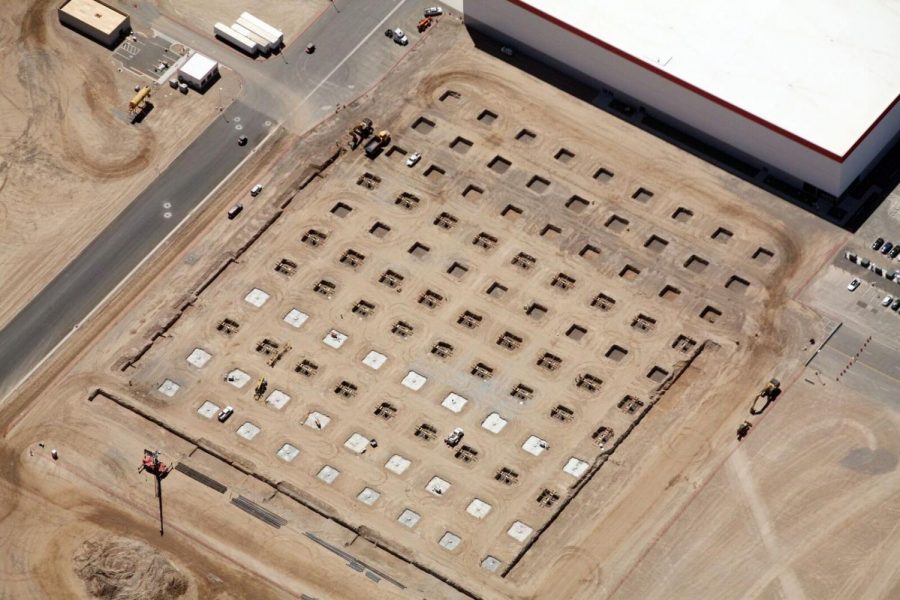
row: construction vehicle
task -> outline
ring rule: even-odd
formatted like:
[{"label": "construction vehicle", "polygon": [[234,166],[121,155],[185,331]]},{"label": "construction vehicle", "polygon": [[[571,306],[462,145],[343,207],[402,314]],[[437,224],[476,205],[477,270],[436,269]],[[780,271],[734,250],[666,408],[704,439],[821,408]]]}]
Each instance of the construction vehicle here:
[{"label": "construction vehicle", "polygon": [[420,33],[425,31],[431,26],[432,22],[431,17],[425,17],[420,20],[417,25],[417,29]]},{"label": "construction vehicle", "polygon": [[366,155],[371,158],[376,158],[384,146],[390,142],[391,137],[390,132],[386,130],[382,130],[375,135],[366,145],[364,148]]},{"label": "construction vehicle", "polygon": [[737,439],[740,443],[749,433],[753,425],[748,421],[743,421],[739,426],[736,433],[737,435]]},{"label": "construction vehicle", "polygon": [[144,86],[138,90],[129,102],[129,113],[132,124],[151,106],[149,100],[151,93],[151,88],[148,86]]},{"label": "construction vehicle", "polygon": [[260,377],[255,388],[254,393],[254,399],[259,400],[265,392],[268,385],[267,381],[264,377]]},{"label": "construction vehicle", "polygon": [[159,457],[160,452],[145,449],[142,464],[138,471],[140,473],[146,470],[148,472],[160,478],[164,478],[172,469],[164,463],[160,462]]},{"label": "construction vehicle", "polygon": [[[750,412],[753,415],[759,415],[767,408],[770,403],[776,399],[781,394],[780,383],[778,379],[772,378],[757,395],[754,399],[751,405]],[[762,398],[763,402],[759,403]]]},{"label": "construction vehicle", "polygon": [[350,131],[351,141],[350,145],[353,150],[366,138],[372,134],[373,130],[373,125],[371,119],[365,118]]}]

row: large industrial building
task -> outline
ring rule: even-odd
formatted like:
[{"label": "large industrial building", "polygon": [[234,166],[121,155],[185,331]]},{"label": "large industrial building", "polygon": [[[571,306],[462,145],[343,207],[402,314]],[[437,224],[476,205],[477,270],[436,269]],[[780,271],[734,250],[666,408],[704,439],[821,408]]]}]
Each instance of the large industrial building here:
[{"label": "large industrial building", "polygon": [[68,0],[58,10],[58,15],[61,23],[87,36],[108,47],[112,46],[120,39],[131,31],[130,19],[128,15],[124,14],[97,0]]},{"label": "large industrial building", "polygon": [[796,183],[806,183],[837,197],[868,171],[898,137],[900,118],[900,11],[893,3],[876,0],[841,2],[834,0],[761,0],[753,4],[700,0],[687,3],[658,0],[563,2],[556,0],[475,0],[465,2],[466,23],[555,67],[586,80],[636,104],[640,109],[736,156]]}]

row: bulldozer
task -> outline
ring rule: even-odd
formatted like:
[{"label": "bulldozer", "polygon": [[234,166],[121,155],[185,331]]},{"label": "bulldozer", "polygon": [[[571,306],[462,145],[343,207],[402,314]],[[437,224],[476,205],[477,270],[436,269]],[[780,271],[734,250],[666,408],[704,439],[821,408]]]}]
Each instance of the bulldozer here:
[{"label": "bulldozer", "polygon": [[365,118],[350,131],[351,139],[350,145],[351,149],[355,149],[363,140],[372,134],[373,130],[373,124],[371,119]]},{"label": "bulldozer", "polygon": [[759,415],[767,408],[769,404],[779,396],[781,392],[780,381],[772,377],[754,399],[751,405],[750,412],[753,415]]}]

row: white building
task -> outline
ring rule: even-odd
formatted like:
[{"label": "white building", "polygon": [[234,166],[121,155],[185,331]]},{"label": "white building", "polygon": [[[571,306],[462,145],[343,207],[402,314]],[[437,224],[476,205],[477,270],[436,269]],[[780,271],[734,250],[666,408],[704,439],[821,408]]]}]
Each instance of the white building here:
[{"label": "white building", "polygon": [[466,0],[466,23],[528,54],[632,101],[648,112],[746,160],[838,196],[870,168],[898,136],[900,124],[900,12],[894,3],[881,0],[758,0],[752,4],[714,0],[675,2],[668,0],[593,1],[529,0]]},{"label": "white building", "polygon": [[112,46],[120,39],[131,31],[130,17],[97,0],[69,0],[57,9],[60,22],[69,27],[74,29],[108,47]]},{"label": "white building", "polygon": [[202,90],[218,76],[218,72],[219,64],[214,60],[206,56],[199,53],[194,53],[178,70],[178,74],[179,80],[184,82],[198,90]]}]

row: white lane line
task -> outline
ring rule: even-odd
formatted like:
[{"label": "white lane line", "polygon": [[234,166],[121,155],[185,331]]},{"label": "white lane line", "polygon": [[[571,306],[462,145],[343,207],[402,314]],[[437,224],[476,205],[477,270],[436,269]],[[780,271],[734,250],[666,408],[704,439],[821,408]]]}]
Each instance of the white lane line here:
[{"label": "white lane line", "polygon": [[386,21],[392,17],[394,13],[398,10],[405,4],[406,0],[401,0],[352,50],[322,79],[311,92],[308,93],[297,105],[297,107],[290,111],[281,121],[283,123],[288,122],[295,112],[325,84],[377,31],[379,31]]},{"label": "white lane line", "polygon": [[196,212],[224,185],[228,182],[235,172],[239,170],[278,130],[278,127],[272,129],[260,143],[218,183],[214,189],[205,197],[140,261],[94,308],[71,329],[62,340],[58,343],[4,395],[0,399],[0,406],[46,362],[50,359],[71,336],[115,295],[148,260],[154,256],[157,252],[182,226]]}]

